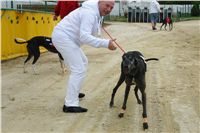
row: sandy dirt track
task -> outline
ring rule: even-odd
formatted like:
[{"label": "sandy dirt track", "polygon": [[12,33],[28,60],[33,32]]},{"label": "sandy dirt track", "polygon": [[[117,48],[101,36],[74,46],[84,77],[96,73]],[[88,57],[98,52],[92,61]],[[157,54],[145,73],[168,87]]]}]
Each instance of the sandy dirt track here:
[{"label": "sandy dirt track", "polygon": [[[145,132],[158,133],[163,132],[170,133],[174,132],[181,133],[196,133],[200,132],[200,115],[199,104],[200,98],[199,93],[200,85],[200,21],[186,21],[180,22],[174,24],[174,28],[171,32],[165,31],[152,31],[150,24],[140,23],[111,23],[106,28],[117,41],[126,51],[137,50],[141,51],[146,58],[151,57],[156,57],[160,59],[159,62],[154,61],[148,62],[148,70],[146,74],[146,78],[147,86],[146,90],[147,96],[147,109],[149,126],[149,130],[143,131],[142,124],[142,106],[136,103],[133,87],[130,92],[126,112],[124,118],[118,118],[118,114],[122,105],[124,95],[125,83],[121,86],[116,95],[114,108],[109,108],[109,103],[112,90],[118,80],[120,72],[120,65],[122,53],[119,49],[113,52],[103,48],[98,49],[87,46],[82,47],[89,60],[88,72],[82,90],[87,96],[80,101],[80,105],[89,109],[87,113],[79,114],[70,114],[61,112],[64,101],[66,80],[69,75],[68,71],[64,76],[61,72],[60,66],[57,55],[47,52],[42,54],[37,64],[37,71],[41,74],[37,75],[33,75],[30,63],[27,65],[28,73],[23,74],[23,62],[26,57],[22,57],[8,61],[2,62],[1,66],[2,68],[2,105],[1,109],[2,113],[2,132],[6,133],[13,132],[42,132],[73,133],[77,132],[90,133],[133,132],[131,133]],[[102,35],[106,38],[109,38],[104,34]]]}]

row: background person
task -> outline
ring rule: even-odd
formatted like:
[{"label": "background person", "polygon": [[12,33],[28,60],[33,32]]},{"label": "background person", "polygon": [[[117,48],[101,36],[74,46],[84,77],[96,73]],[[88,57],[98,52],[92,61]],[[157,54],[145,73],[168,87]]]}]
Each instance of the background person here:
[{"label": "background person", "polygon": [[52,35],[52,39],[53,43],[58,51],[60,52],[64,59],[65,64],[68,65],[71,72],[68,80],[67,89],[64,106],[63,107],[63,112],[69,112],[76,113],[87,112],[87,109],[79,106],[79,100],[78,95],[79,93],[86,75],[86,72],[88,64],[88,60],[81,48],[80,49],[81,45],[86,44],[98,48],[102,47],[107,48],[110,50],[115,50],[116,48],[114,44],[113,40],[104,39],[98,38],[94,35],[98,35],[100,28],[100,23],[102,19],[102,16],[108,15],[112,10],[114,6],[115,0],[109,0],[107,1],[103,0],[90,0],[83,3],[82,6],[75,10],[70,13],[59,22],[54,29]]},{"label": "background person", "polygon": [[158,0],[152,0],[150,4],[150,17],[152,26],[152,30],[156,30],[157,28],[156,29],[156,24],[158,20],[159,16],[159,14],[161,11],[160,10],[160,6],[158,2],[156,1]]},{"label": "background person", "polygon": [[61,19],[62,19],[72,11],[78,8],[79,6],[79,4],[77,0],[73,0],[75,1],[58,1],[56,6],[55,7],[54,11],[55,15],[54,14],[53,20],[57,20],[57,19],[59,15]]}]

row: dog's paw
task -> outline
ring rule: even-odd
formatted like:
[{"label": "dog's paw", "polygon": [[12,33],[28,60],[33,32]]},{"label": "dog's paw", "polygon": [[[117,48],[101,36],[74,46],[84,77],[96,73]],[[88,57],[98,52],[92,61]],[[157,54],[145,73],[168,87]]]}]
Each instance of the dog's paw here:
[{"label": "dog's paw", "polygon": [[143,127],[144,131],[146,129],[148,129],[148,121],[146,116],[144,119],[143,117]]},{"label": "dog's paw", "polygon": [[123,117],[126,110],[125,109],[121,109],[121,110],[118,116],[121,118]]},{"label": "dog's paw", "polygon": [[143,127],[144,131],[146,129],[148,129],[148,123],[146,122],[143,123]]},{"label": "dog's paw", "polygon": [[120,118],[124,117],[124,113],[119,113],[118,117]]}]

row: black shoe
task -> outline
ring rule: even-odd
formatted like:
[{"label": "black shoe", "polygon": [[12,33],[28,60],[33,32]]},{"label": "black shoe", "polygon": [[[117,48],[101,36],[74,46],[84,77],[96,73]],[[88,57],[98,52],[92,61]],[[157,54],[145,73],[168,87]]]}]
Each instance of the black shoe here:
[{"label": "black shoe", "polygon": [[83,93],[79,93],[79,96],[77,97],[81,98],[85,97],[85,94]]},{"label": "black shoe", "polygon": [[70,113],[80,113],[87,112],[88,109],[80,107],[76,107],[72,106],[68,107],[64,105],[63,108],[63,112]]}]

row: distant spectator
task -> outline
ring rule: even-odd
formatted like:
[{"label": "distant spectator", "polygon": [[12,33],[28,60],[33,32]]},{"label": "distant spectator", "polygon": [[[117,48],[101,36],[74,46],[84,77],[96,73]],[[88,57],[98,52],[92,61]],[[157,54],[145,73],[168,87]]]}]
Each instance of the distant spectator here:
[{"label": "distant spectator", "polygon": [[156,24],[158,20],[159,14],[161,11],[160,10],[160,6],[158,2],[156,1],[158,0],[152,0],[150,4],[150,15],[152,27],[152,30],[156,30]]},{"label": "distant spectator", "polygon": [[55,16],[54,14],[53,20],[57,20],[57,19],[59,15],[61,19],[62,19],[72,11],[79,7],[79,4],[77,0],[73,0],[75,1],[58,1],[56,6],[55,7],[55,11],[54,9]]}]

